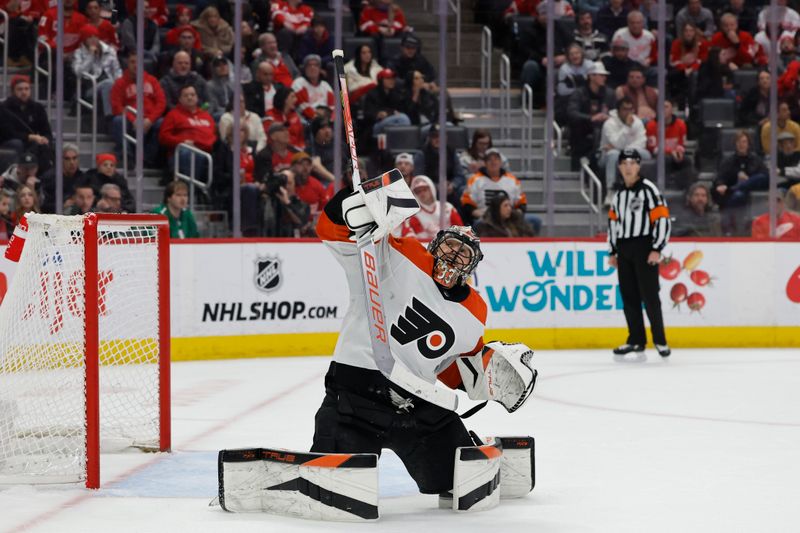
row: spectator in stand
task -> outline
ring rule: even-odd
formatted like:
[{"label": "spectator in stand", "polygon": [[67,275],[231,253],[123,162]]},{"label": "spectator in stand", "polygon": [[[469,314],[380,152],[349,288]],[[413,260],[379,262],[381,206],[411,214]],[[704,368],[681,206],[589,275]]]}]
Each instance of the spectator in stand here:
[{"label": "spectator in stand", "polygon": [[644,17],[640,11],[631,11],[627,17],[627,27],[618,29],[612,38],[612,42],[619,40],[623,40],[627,42],[629,46],[629,58],[648,69],[648,78],[652,77],[651,72],[654,73],[654,68],[651,68],[657,63],[657,45],[655,37],[651,31],[644,29]]},{"label": "spectator in stand", "polygon": [[[521,83],[530,85],[534,92],[534,98],[538,106],[541,104],[546,90],[544,82],[548,66],[546,42],[547,30],[547,12],[545,4],[540,4],[537,8],[537,17],[530,36],[529,54],[528,59],[524,62],[520,76]],[[555,24],[553,68],[558,69],[566,60],[565,50],[571,37],[566,35],[561,26]]]},{"label": "spectator in stand", "polygon": [[25,152],[18,158],[16,163],[10,166],[0,177],[0,186],[5,190],[12,192],[16,192],[20,185],[26,185],[35,190],[41,188],[40,181],[38,177],[39,171],[39,165],[38,160],[35,154],[29,152]]},{"label": "spectator in stand", "polygon": [[620,152],[624,150],[637,150],[641,159],[651,160],[650,152],[646,148],[647,138],[645,128],[640,118],[635,115],[635,102],[625,97],[617,101],[616,109],[611,111],[608,118],[603,125],[600,145],[601,155],[599,163],[605,167],[606,204],[610,206],[617,180],[617,167]]},{"label": "spectator in stand", "polygon": [[282,84],[274,82],[274,67],[269,61],[263,61],[258,66],[255,72],[255,79],[250,83],[243,86],[243,93],[245,97],[248,109],[263,118],[272,109],[275,95],[278,89],[284,87]]},{"label": "spectator in stand", "polygon": [[150,211],[153,213],[163,215],[168,218],[170,230],[170,239],[200,238],[194,215],[188,207],[189,199],[189,189],[186,183],[180,181],[174,180],[165,187],[163,204],[157,206]]},{"label": "spectator in stand", "polygon": [[389,68],[381,70],[378,74],[378,85],[364,96],[364,113],[367,123],[373,124],[373,136],[380,135],[387,126],[407,126],[411,124],[409,117],[401,111],[405,108],[404,94],[396,87],[396,73]]},{"label": "spectator in stand", "polygon": [[[127,68],[121,77],[117,79],[112,87],[110,97],[113,117],[111,130],[115,139],[117,156],[121,158],[123,138],[123,127],[131,131],[136,118],[133,113],[126,111],[127,106],[136,109],[137,91],[136,79],[137,59],[136,53],[129,53],[127,63]],[[143,76],[143,93],[144,156],[145,166],[151,167],[156,165],[159,149],[158,135],[162,117],[166,107],[166,99],[160,84],[156,78],[144,71]]]},{"label": "spectator in stand", "polygon": [[680,37],[672,42],[669,65],[670,69],[667,76],[667,86],[672,97],[684,107],[690,95],[689,87],[693,82],[693,74],[698,71],[701,65],[708,58],[708,44],[692,21],[686,21],[680,33]]},{"label": "spectator in stand", "polygon": [[405,81],[406,93],[406,106],[404,110],[413,125],[421,125],[433,123],[438,120],[438,100],[432,93],[428,91],[424,76],[421,71],[411,71]]},{"label": "spectator in stand", "polygon": [[267,113],[264,119],[263,124],[264,129],[268,131],[273,123],[282,123],[287,127],[290,134],[290,141],[293,147],[297,150],[304,150],[305,146],[305,132],[304,125],[299,115],[296,110],[297,100],[296,94],[290,89],[281,86],[277,91],[273,101],[274,105]]},{"label": "spectator in stand", "polygon": [[182,4],[178,4],[175,9],[175,26],[166,33],[164,39],[164,43],[166,47],[175,48],[179,47],[179,41],[182,31],[188,28],[194,37],[193,47],[200,52],[201,48],[201,38],[199,33],[192,25],[192,9]]},{"label": "spectator in stand", "polygon": [[310,129],[312,137],[311,149],[312,161],[315,174],[324,182],[328,183],[330,187],[329,196],[333,196],[333,182],[335,182],[335,176],[333,175],[334,163],[334,159],[333,128],[330,120],[324,117],[317,117],[310,123]]},{"label": "spectator in stand", "polygon": [[[90,24],[86,24],[81,29],[82,44],[75,52],[72,63],[72,67],[76,76],[81,79],[85,75],[95,78],[97,85],[97,96],[101,99],[103,118],[112,116],[110,95],[114,82],[123,74],[117,58],[117,51],[99,39],[98,29]],[[90,83],[83,83],[84,97],[91,100],[92,96],[92,87]]]},{"label": "spectator in stand", "polygon": [[169,46],[168,49],[161,53],[159,57],[159,72],[164,73],[168,72],[175,53],[182,51],[188,53],[191,59],[191,70],[203,74],[206,72],[206,62],[199,43],[199,35],[193,26],[184,26],[179,28],[175,28],[178,34],[175,46]]},{"label": "spectator in stand", "polygon": [[[778,192],[775,199],[776,217],[775,238],[789,240],[800,240],[800,215],[792,212],[785,208],[783,193]],[[758,239],[770,239],[770,213],[767,212],[753,219],[751,230],[751,237]]]},{"label": "spectator in stand", "polygon": [[607,4],[598,11],[596,17],[596,23],[597,29],[611,40],[617,31],[625,27],[627,23],[628,11],[624,4],[624,0],[609,0]]},{"label": "spectator in stand", "polygon": [[297,69],[292,61],[289,67],[290,58],[282,54],[279,49],[277,40],[274,34],[268,32],[260,35],[258,39],[259,49],[254,52],[256,59],[251,69],[255,72],[260,64],[265,61],[269,62],[273,68],[273,77],[274,81],[288,87],[292,84],[294,76],[293,72]]},{"label": "spectator in stand", "polygon": [[[156,63],[161,49],[159,27],[156,22],[146,16],[144,23],[144,62],[145,66]],[[135,10],[119,25],[119,38],[121,45],[121,50],[124,52],[137,52],[137,42],[136,38],[137,32],[136,12]],[[147,3],[145,8],[147,11]]]},{"label": "spectator in stand", "polygon": [[296,78],[291,87],[297,98],[297,110],[308,121],[312,120],[317,114],[317,108],[324,107],[333,112],[334,98],[333,90],[329,83],[322,78],[321,68],[322,64],[321,59],[318,55],[313,54],[305,57],[302,64],[303,76]]},{"label": "spectator in stand", "polygon": [[215,6],[209,6],[204,9],[197,20],[192,22],[192,25],[200,35],[201,45],[206,61],[229,55],[233,49],[234,41],[234,33],[232,28],[228,22],[221,18],[219,11]]},{"label": "spectator in stand", "polygon": [[[800,146],[800,124],[791,119],[790,104],[785,100],[778,103],[777,124],[777,134],[779,137],[782,133],[787,132],[794,135],[796,143]],[[760,131],[761,144],[762,152],[768,156],[770,153],[770,138],[771,124],[768,119],[763,125]]]},{"label": "spectator in stand", "polygon": [[[468,150],[459,152],[459,162],[461,166],[461,175],[470,176],[478,171],[485,166],[485,154],[487,150],[493,147],[491,134],[488,130],[482,129],[476,129],[473,133],[471,142]],[[502,161],[503,166],[507,166],[507,160]]]},{"label": "spectator in stand", "polygon": [[326,26],[324,20],[320,18],[314,18],[311,22],[311,29],[303,35],[297,47],[297,51],[295,55],[295,63],[301,63],[305,57],[312,54],[320,56],[322,69],[326,73],[333,73],[330,68],[333,61],[332,54],[334,47],[334,43],[333,38]]},{"label": "spectator in stand", "polygon": [[[107,185],[113,185],[117,189],[120,204],[117,208],[130,213],[135,212],[135,201],[130,191],[126,180],[121,174],[117,172],[117,160],[114,154],[110,153],[102,153],[95,156],[96,168],[88,171],[85,176],[86,181],[91,184],[97,196],[103,197],[103,188]],[[119,210],[111,212],[121,212]]]},{"label": "spectator in stand", "polygon": [[671,235],[678,237],[721,237],[722,233],[719,214],[714,211],[711,202],[710,195],[707,185],[700,183],[694,183],[687,190],[683,209],[678,210],[675,214]]},{"label": "spectator in stand", "polygon": [[514,209],[508,195],[503,191],[493,196],[489,203],[488,208],[479,221],[474,225],[476,233],[479,237],[510,238],[533,237],[535,232],[532,226],[526,222],[519,210]]},{"label": "spectator in stand", "polygon": [[738,25],[741,30],[753,35],[758,32],[757,21],[758,16],[754,8],[746,4],[745,0],[730,0],[716,11],[718,21],[724,14],[729,13],[735,15],[738,20]]},{"label": "spectator in stand", "polygon": [[207,103],[209,104],[208,110],[213,113],[216,109],[209,100],[206,80],[199,74],[191,70],[192,63],[190,54],[184,51],[179,51],[174,54],[172,61],[172,67],[168,73],[160,79],[160,83],[166,98],[167,108],[169,110],[178,105],[181,89],[187,85],[194,87],[197,96],[199,100],[200,105]]},{"label": "spectator in stand", "polygon": [[273,176],[267,186],[268,195],[264,207],[264,232],[267,237],[293,237],[314,236],[310,206],[304,203],[296,194],[294,176],[291,170],[285,170]]},{"label": "spectator in stand", "polygon": [[503,13],[503,17],[507,21],[513,16],[535,16],[537,7],[542,0],[513,0],[508,6]]},{"label": "spectator in stand", "polygon": [[317,178],[312,175],[313,164],[311,156],[308,153],[300,151],[292,156],[291,170],[294,175],[296,194],[302,201],[310,206],[311,210],[311,215],[314,219],[321,213],[329,199],[329,195],[327,189]]},{"label": "spectator in stand", "polygon": [[85,5],[84,12],[89,24],[97,28],[99,39],[117,52],[120,48],[120,43],[116,29],[110,21],[102,17],[100,4],[99,0],[89,0]]},{"label": "spectator in stand", "polygon": [[426,83],[430,84],[427,90],[434,91],[438,89],[436,83],[436,71],[430,62],[422,55],[421,50],[422,41],[415,35],[407,32],[403,37],[401,41],[400,53],[392,58],[389,59],[387,63],[388,68],[392,69],[400,78],[406,79],[409,72],[415,71],[419,71],[424,75]]},{"label": "spectator in stand", "polygon": [[[795,46],[794,42],[795,36],[794,32],[782,31],[779,38],[779,42],[777,64],[779,77],[783,73],[790,62],[794,60],[795,52]],[[756,61],[759,66],[764,66],[768,64],[768,60],[771,49],[771,43],[770,28],[769,26],[764,30],[760,31],[753,37],[757,47]]]},{"label": "spectator in stand", "polygon": [[758,126],[759,128],[769,121],[770,97],[770,90],[771,78],[770,74],[767,70],[763,70],[758,73],[758,78],[757,85],[749,90],[742,101],[740,106],[739,117],[743,126]]},{"label": "spectator in stand", "polygon": [[344,65],[351,105],[358,101],[366,94],[377,86],[377,77],[382,68],[374,58],[371,45],[363,44],[357,46],[352,59]]},{"label": "spectator in stand", "polygon": [[560,68],[558,74],[558,78],[556,90],[555,113],[556,120],[561,124],[565,124],[567,119],[566,114],[566,110],[569,99],[574,91],[586,85],[589,69],[593,64],[593,62],[585,58],[583,49],[580,44],[574,42],[567,47],[567,60]]},{"label": "spectator in stand", "polygon": [[[608,4],[607,0],[577,0],[575,3],[575,7],[579,18],[581,13],[587,13],[591,15],[592,19],[597,16],[600,10]],[[597,58],[592,59],[596,60]]]},{"label": "spectator in stand", "polygon": [[584,157],[594,158],[594,153],[598,147],[601,131],[604,123],[609,117],[610,110],[614,108],[614,91],[605,85],[609,73],[601,62],[596,62],[588,69],[588,85],[576,90],[571,96],[567,108],[572,164],[573,170],[578,170],[580,166],[580,159]]},{"label": "spectator in stand", "polygon": [[800,151],[796,150],[798,145],[793,134],[786,132],[782,132],[778,137],[778,146],[779,150],[776,162],[778,175],[786,179],[777,186],[783,189],[790,189],[800,182]]},{"label": "spectator in stand", "polygon": [[257,153],[255,164],[255,179],[259,181],[266,181],[274,174],[290,169],[292,156],[298,151],[290,145],[290,135],[287,126],[281,122],[275,122],[270,125],[267,132],[268,140],[268,144],[265,149]]},{"label": "spectator in stand", "polygon": [[524,215],[526,209],[527,199],[520,182],[515,176],[502,167],[502,155],[497,149],[492,148],[486,151],[486,166],[470,177],[461,198],[461,203],[465,221],[470,224],[480,219],[486,211],[489,204],[493,197],[501,192],[505,193],[511,201],[513,207]]},{"label": "spectator in stand", "polygon": [[27,185],[22,185],[17,189],[14,203],[15,207],[15,211],[12,215],[12,222],[15,227],[18,224],[23,215],[30,212],[37,213],[41,213],[38,196],[33,188]]},{"label": "spectator in stand", "polygon": [[699,117],[699,106],[703,98],[729,98],[733,99],[735,96],[732,71],[737,68],[735,64],[730,68],[729,64],[724,62],[724,58],[727,54],[724,50],[712,46],[709,50],[708,59],[699,67],[697,78],[697,86],[695,92],[695,108],[698,113],[693,116]]},{"label": "spectator in stand", "polygon": [[[63,39],[65,59],[71,59],[73,52],[81,45],[81,36],[80,32],[82,27],[89,22],[87,18],[76,9],[76,0],[63,0],[64,32]],[[46,10],[39,21],[39,29],[38,34],[39,38],[44,38],[49,46],[53,49],[53,53],[55,56],[56,44],[56,25],[58,14],[57,7],[53,6]]]},{"label": "spectator in stand", "polygon": [[692,23],[697,29],[699,29],[706,38],[711,38],[716,30],[713,13],[708,9],[702,6],[701,0],[688,0],[686,6],[679,10],[675,18],[675,25],[678,33],[681,34],[684,26],[688,23]]},{"label": "spectator in stand", "polygon": [[100,213],[106,213],[117,214],[126,212],[122,207],[122,194],[119,186],[112,183],[107,183],[101,187],[100,193],[100,197],[95,206],[95,212]]},{"label": "spectator in stand", "polygon": [[415,176],[415,165],[413,156],[405,151],[396,156],[394,162],[395,166],[401,173],[404,179],[409,186]]},{"label": "spectator in stand", "polygon": [[[573,20],[575,16],[575,12],[571,4],[566,0],[553,0],[553,5],[554,13],[555,17],[560,18],[573,18]],[[542,0],[537,6],[537,10],[540,6],[544,5],[546,10],[548,0]]]},{"label": "spectator in stand", "polygon": [[751,190],[766,190],[769,183],[769,175],[762,159],[752,152],[749,134],[742,130],[737,133],[735,143],[735,152],[722,160],[719,166],[717,176],[714,180],[712,188],[712,197],[723,212],[723,230],[726,235],[735,234],[740,223],[737,219],[739,214],[737,210],[730,208],[737,208],[745,205],[747,201]]},{"label": "spectator in stand", "polygon": [[593,62],[599,60],[601,56],[607,53],[609,49],[609,42],[608,37],[593,27],[592,11],[580,11],[577,16],[577,25],[573,33],[573,40],[581,45],[586,59]]},{"label": "spectator in stand", "polygon": [[763,64],[764,60],[759,48],[751,35],[738,29],[738,21],[735,15],[728,13],[720,18],[720,30],[714,34],[710,42],[710,47],[717,47],[723,51],[719,61],[732,70],[743,67],[751,67],[756,64]]},{"label": "spectator in stand", "polygon": [[[63,197],[67,198],[71,197],[76,187],[80,184],[85,181],[85,174],[80,168],[79,148],[76,144],[70,143],[64,143],[62,150],[62,185]],[[41,203],[43,212],[48,213],[55,213],[56,184],[55,173],[55,168],[53,167],[41,175]]]},{"label": "spectator in stand", "polygon": [[781,30],[787,31],[793,34],[800,28],[800,14],[792,8],[787,6],[788,0],[776,0],[776,8],[774,11],[769,3],[761,9],[758,16],[757,25],[759,30],[763,30],[768,26],[772,16],[775,17]]},{"label": "spectator in stand", "polygon": [[7,43],[8,49],[8,58],[9,66],[19,68],[30,68],[34,57],[37,35],[37,26],[44,7],[39,1],[0,0],[0,9],[5,10],[9,17],[9,26]]},{"label": "spectator in stand", "polygon": [[658,103],[658,90],[652,87],[646,85],[645,73],[643,68],[637,64],[634,64],[629,71],[627,83],[618,87],[615,92],[616,99],[628,98],[634,103],[635,109],[635,115],[645,123],[656,118],[657,113],[656,110]]},{"label": "spectator in stand", "polygon": [[[85,215],[93,210],[96,197],[93,189],[89,183],[85,182],[77,185],[74,190],[71,196],[65,201],[64,214],[69,216],[80,215]],[[48,212],[45,208],[44,212]]]},{"label": "spectator in stand", "polygon": [[234,97],[234,90],[230,75],[230,67],[228,62],[225,58],[219,57],[212,60],[212,67],[213,75],[207,84],[210,106],[208,106],[216,111],[211,115],[218,121],[224,110],[227,110]]},{"label": "spectator in stand", "polygon": [[392,37],[412,30],[407,24],[404,13],[400,6],[392,2],[392,0],[370,0],[370,5],[364,8],[361,12],[359,20],[359,31],[369,36]]},{"label": "spectator in stand", "polygon": [[[665,170],[667,186],[674,189],[685,190],[696,178],[693,162],[690,157],[686,155],[685,143],[687,132],[687,127],[684,121],[674,115],[674,103],[667,98],[664,103],[665,132],[664,137]],[[659,150],[658,133],[658,122],[655,118],[646,124],[647,148],[655,158]]]},{"label": "spectator in stand", "polygon": [[[249,134],[249,139],[255,143],[255,148],[256,152],[260,151],[266,147],[267,142],[266,133],[263,128],[261,118],[255,113],[246,109],[244,93],[240,97],[240,123],[247,126]],[[233,97],[231,97],[225,112],[220,118],[219,123],[219,139],[225,139],[230,137],[232,131],[234,122],[233,109]]]},{"label": "spectator in stand", "polygon": [[[401,230],[402,236],[412,236],[421,241],[429,241],[435,238],[438,232],[443,228],[441,224],[441,204],[437,198],[437,190],[432,180],[425,175],[417,175],[411,182],[410,187],[420,206],[420,210],[404,222]],[[455,207],[450,203],[446,201],[444,214],[446,222],[444,229],[453,225],[463,226],[463,222]]]},{"label": "spectator in stand", "polygon": [[[447,200],[457,206],[460,206],[460,201],[466,182],[465,176],[461,172],[461,166],[456,152],[453,147],[448,145],[446,148],[446,155],[447,159],[446,168],[447,190]],[[424,165],[424,173],[430,177],[434,182],[438,184],[440,179],[439,168],[439,153],[440,149],[439,132],[439,123],[434,123],[428,132],[427,141],[423,147]]]},{"label": "spectator in stand", "polygon": [[34,153],[39,163],[40,168],[43,172],[50,168],[52,156],[51,142],[53,137],[46,109],[42,104],[32,99],[30,77],[23,75],[13,75],[10,81],[11,95],[2,103],[2,135],[5,140],[1,146],[8,148],[13,148],[19,156],[26,151]]},{"label": "spectator in stand", "polygon": [[[166,3],[166,0],[144,0],[145,5],[144,8],[145,18],[153,22],[160,27],[165,25],[168,21],[169,15]],[[125,0],[125,7],[127,11],[128,17],[135,17],[137,10],[137,0]]]},{"label": "spectator in stand", "polygon": [[9,240],[13,233],[15,226],[12,220],[11,205],[12,199],[10,193],[0,188],[0,240]]},{"label": "spectator in stand", "polygon": [[271,16],[273,25],[273,30],[276,34],[279,44],[279,49],[290,51],[294,51],[299,40],[307,34],[311,25],[311,22],[314,17],[314,10],[300,0],[278,0],[272,2],[272,12]]},{"label": "spectator in stand", "polygon": [[[170,170],[174,170],[174,153],[179,144],[186,144],[210,154],[217,139],[214,119],[209,113],[199,107],[197,92],[193,85],[186,85],[180,89],[178,104],[165,117],[160,129],[159,136],[159,143],[168,150],[168,162]],[[191,158],[195,158],[195,176],[207,176],[207,163],[205,158],[195,156],[188,150],[179,150],[179,171],[187,176],[190,172]]]},{"label": "spectator in stand", "polygon": [[625,41],[621,39],[612,42],[611,54],[602,58],[602,63],[609,73],[607,84],[609,88],[614,89],[627,83],[629,70],[636,64],[629,56],[629,44]]},{"label": "spectator in stand", "polygon": [[[243,235],[250,237],[260,235],[263,218],[263,196],[266,190],[265,182],[261,179],[257,179],[255,172],[255,142],[251,141],[249,128],[245,123],[241,123],[240,138],[240,170],[237,174],[233,172],[233,132],[232,128],[227,131],[227,135],[221,138],[222,142],[218,143],[215,155],[215,178],[212,190],[214,203],[221,209],[231,212],[232,181],[235,174],[240,184],[241,212],[241,222]],[[259,123],[254,131],[263,133],[263,129]]]}]

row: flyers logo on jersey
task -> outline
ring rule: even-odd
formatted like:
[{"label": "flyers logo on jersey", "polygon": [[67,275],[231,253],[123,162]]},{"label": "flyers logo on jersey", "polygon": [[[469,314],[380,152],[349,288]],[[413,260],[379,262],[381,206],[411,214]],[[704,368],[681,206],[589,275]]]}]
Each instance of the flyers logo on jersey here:
[{"label": "flyers logo on jersey", "polygon": [[429,359],[435,359],[446,354],[455,342],[455,334],[452,328],[439,316],[416,298],[412,297],[411,304],[406,307],[403,313],[391,327],[390,333],[393,338],[403,346],[413,341],[417,341],[417,348],[422,355]]}]

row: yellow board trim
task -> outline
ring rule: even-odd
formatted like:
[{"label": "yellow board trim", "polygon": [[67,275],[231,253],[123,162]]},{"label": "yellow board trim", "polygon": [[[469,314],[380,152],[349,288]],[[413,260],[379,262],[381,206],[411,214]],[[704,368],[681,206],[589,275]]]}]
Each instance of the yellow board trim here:
[{"label": "yellow board trim", "polygon": [[[178,338],[172,338],[172,361],[321,355],[332,354],[338,338],[338,333],[293,333],[288,334]],[[756,327],[672,327],[667,329],[668,341],[673,348],[768,347],[800,347],[800,327]],[[526,343],[535,350],[570,349],[609,349],[624,342],[626,338],[626,330],[622,328],[543,328],[539,329],[501,329],[487,330],[484,339]]]}]

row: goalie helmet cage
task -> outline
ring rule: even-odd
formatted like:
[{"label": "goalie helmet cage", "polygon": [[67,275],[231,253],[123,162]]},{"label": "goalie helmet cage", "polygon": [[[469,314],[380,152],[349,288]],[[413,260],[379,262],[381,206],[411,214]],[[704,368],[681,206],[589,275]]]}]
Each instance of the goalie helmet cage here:
[{"label": "goalie helmet cage", "polygon": [[162,452],[170,449],[169,227],[167,219],[158,215],[89,214],[81,216],[40,215],[27,214],[29,228],[20,260],[10,287],[0,307],[0,483],[60,483],[84,481],[88,488],[99,488],[101,439],[103,451],[133,447]]}]

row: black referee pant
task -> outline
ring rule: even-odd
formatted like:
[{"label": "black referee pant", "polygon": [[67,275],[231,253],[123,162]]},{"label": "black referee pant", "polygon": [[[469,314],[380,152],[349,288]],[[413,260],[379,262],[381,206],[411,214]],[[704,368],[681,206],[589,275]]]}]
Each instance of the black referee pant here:
[{"label": "black referee pant", "polygon": [[628,344],[646,345],[646,334],[641,307],[643,302],[651,327],[651,331],[654,344],[667,345],[665,336],[659,291],[659,280],[658,265],[649,265],[646,259],[652,250],[651,246],[652,242],[651,236],[626,239],[618,239],[617,246],[618,277],[624,312],[628,328]]}]

